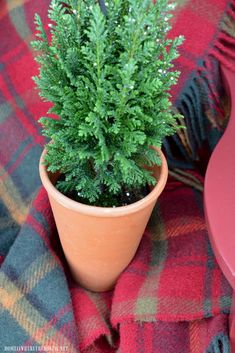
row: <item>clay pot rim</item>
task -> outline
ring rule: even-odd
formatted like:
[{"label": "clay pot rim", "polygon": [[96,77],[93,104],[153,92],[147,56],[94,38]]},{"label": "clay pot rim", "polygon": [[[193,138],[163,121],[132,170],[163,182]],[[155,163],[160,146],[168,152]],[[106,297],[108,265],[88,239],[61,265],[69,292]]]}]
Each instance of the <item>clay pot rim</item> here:
[{"label": "clay pot rim", "polygon": [[62,205],[68,209],[85,214],[94,216],[99,217],[117,217],[129,214],[134,213],[146,207],[150,204],[157,200],[158,196],[160,195],[164,188],[167,181],[168,175],[168,169],[167,162],[164,155],[161,150],[157,147],[153,147],[158,153],[161,159],[160,173],[158,182],[149,194],[142,199],[134,203],[124,206],[116,207],[114,208],[110,207],[106,207],[92,206],[80,203],[69,198],[56,189],[50,180],[45,166],[43,163],[46,152],[46,147],[43,151],[39,163],[39,171],[40,175],[43,185],[50,196],[55,199]]}]

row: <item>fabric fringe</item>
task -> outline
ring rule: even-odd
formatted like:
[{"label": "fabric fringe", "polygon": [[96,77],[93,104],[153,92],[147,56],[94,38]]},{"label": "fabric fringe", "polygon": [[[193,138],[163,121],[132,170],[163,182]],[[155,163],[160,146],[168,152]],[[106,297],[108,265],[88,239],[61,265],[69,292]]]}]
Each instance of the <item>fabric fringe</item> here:
[{"label": "fabric fringe", "polygon": [[196,190],[202,193],[204,189],[203,184],[203,182],[198,178],[191,174],[189,170],[188,172],[177,168],[176,168],[172,170],[169,170],[169,174],[170,176],[178,181],[183,184],[194,188]]},{"label": "fabric fringe", "polygon": [[205,353],[231,353],[230,343],[229,341],[229,337],[224,335],[218,335],[218,336],[214,338],[208,349],[207,349]]},{"label": "fabric fringe", "polygon": [[235,72],[235,66],[234,62],[235,58],[235,7],[235,1],[231,0],[228,4],[227,11],[223,19],[222,19],[217,40],[216,41],[213,48],[211,48],[210,54],[214,56],[218,61],[232,71]]},{"label": "fabric fringe", "polygon": [[215,146],[221,137],[229,119],[230,105],[229,100],[221,83],[222,81],[220,70],[220,64],[235,72],[235,0],[233,0],[228,3],[226,12],[221,20],[221,24],[214,42],[208,49],[204,59],[198,63],[198,69],[191,74],[191,76],[179,97],[175,103],[175,109],[184,116],[184,120],[179,122],[186,128],[180,130],[172,137],[165,140],[163,145],[168,161],[172,176],[179,180],[183,181],[182,177],[177,170],[181,169],[197,169],[204,175],[211,154]]}]

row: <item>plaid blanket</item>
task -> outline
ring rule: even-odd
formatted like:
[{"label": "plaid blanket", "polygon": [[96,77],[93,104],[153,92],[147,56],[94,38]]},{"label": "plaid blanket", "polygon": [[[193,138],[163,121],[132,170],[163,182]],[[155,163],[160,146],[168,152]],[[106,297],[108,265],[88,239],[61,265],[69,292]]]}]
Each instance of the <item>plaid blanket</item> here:
[{"label": "plaid blanket", "polygon": [[38,173],[38,161],[44,142],[37,120],[48,108],[48,104],[41,102],[30,78],[38,71],[31,52],[30,43],[34,30],[33,17],[37,11],[45,21],[49,1],[17,0],[1,0],[0,7],[0,218],[0,352],[11,351],[45,352],[120,353],[209,353],[230,352],[227,325],[227,320],[231,302],[231,289],[222,274],[216,262],[208,239],[202,207],[203,172],[211,152],[222,133],[228,116],[229,107],[221,82],[219,67],[220,62],[235,71],[232,61],[235,55],[235,1],[217,0],[178,0],[178,6],[171,35],[184,34],[186,39],[176,64],[182,73],[179,83],[172,91],[173,106],[184,114],[187,130],[165,141],[164,146],[171,169],[168,184],[155,208],[135,258],[120,277],[114,290],[106,293],[93,293],[83,289],[72,280],[60,245],[45,189],[41,189]]}]

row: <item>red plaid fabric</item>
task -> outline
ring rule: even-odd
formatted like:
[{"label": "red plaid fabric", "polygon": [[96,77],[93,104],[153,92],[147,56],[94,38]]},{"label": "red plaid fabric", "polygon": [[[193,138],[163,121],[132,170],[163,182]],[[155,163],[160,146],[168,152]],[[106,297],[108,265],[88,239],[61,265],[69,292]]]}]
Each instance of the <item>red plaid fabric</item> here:
[{"label": "red plaid fabric", "polygon": [[226,101],[219,73],[219,64],[222,63],[234,70],[232,60],[234,56],[234,38],[235,2],[222,0],[191,0],[179,1],[171,35],[184,34],[186,39],[176,66],[182,72],[179,83],[172,91],[174,107],[184,114],[187,129],[163,143],[171,169],[169,182],[158,202],[135,258],[120,277],[114,291],[100,294],[88,292],[73,282],[62,252],[45,190],[39,189],[38,162],[44,142],[37,119],[47,111],[49,105],[41,102],[30,77],[36,74],[37,68],[32,56],[30,45],[34,30],[33,18],[35,12],[39,13],[45,22],[49,0],[40,1],[24,0],[2,0],[0,10],[0,264],[0,351],[19,351],[18,347],[22,346],[29,351],[40,352],[49,348],[54,353],[63,349],[70,353],[143,353],[204,353],[230,352],[227,328],[227,316],[230,309],[231,289],[218,267],[211,249],[206,229],[202,204],[203,176],[202,172],[211,151],[221,135],[228,114]]},{"label": "red plaid fabric", "polygon": [[[120,352],[125,353],[129,353],[133,351],[133,347],[136,347],[135,352],[142,352],[146,353],[161,352],[173,353],[177,352],[184,353],[189,353],[205,352],[205,346],[208,347],[207,352],[220,352],[226,352],[223,347],[223,337],[217,334],[219,330],[223,331],[225,325],[227,325],[225,316],[221,317],[218,316],[212,319],[193,321],[189,322],[171,323],[161,322],[156,325],[152,323],[137,324],[127,323],[120,326],[121,337],[120,348],[121,346]],[[211,343],[209,337],[215,336],[216,340]]]},{"label": "red plaid fabric", "polygon": [[[78,326],[79,341],[82,349],[89,347],[90,343],[104,334],[112,340],[113,330],[117,330],[120,325],[126,327],[131,322],[159,323],[160,327],[164,327],[163,322],[189,322],[218,315],[229,311],[231,291],[216,262],[209,243],[202,210],[198,205],[202,202],[200,193],[182,185],[172,188],[170,183],[156,206],[135,258],[121,276],[113,293],[97,294],[86,291],[73,283],[70,284],[76,319]],[[147,325],[151,332],[154,325]],[[190,326],[186,325],[184,329],[188,330]],[[221,319],[224,323],[225,318],[221,315]],[[170,327],[176,327],[169,324],[169,332],[171,331]]]}]

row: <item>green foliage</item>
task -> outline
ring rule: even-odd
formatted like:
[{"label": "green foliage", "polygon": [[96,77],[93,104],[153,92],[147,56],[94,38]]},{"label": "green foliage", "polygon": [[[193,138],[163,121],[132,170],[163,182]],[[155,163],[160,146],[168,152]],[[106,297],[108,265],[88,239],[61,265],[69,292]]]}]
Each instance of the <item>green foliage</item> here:
[{"label": "green foliage", "polygon": [[178,115],[172,113],[169,92],[171,85],[176,84],[179,72],[174,71],[172,62],[178,55],[177,48],[182,42],[183,38],[179,37],[172,40],[165,38],[171,27],[169,23],[173,6],[168,0],[158,0],[154,6],[152,0],[106,0],[107,14],[103,14],[96,0],[52,0],[49,11],[50,24],[48,30],[44,28],[39,15],[35,16],[38,39],[31,43],[37,52],[36,59],[40,67],[39,75],[34,80],[44,100],[52,102],[53,106],[48,113],[55,113],[59,118],[54,120],[48,116],[40,119],[44,128],[43,132],[51,141],[47,146],[46,162],[48,170],[54,172],[59,171],[65,175],[65,180],[58,183],[58,188],[63,192],[74,190],[83,198],[97,205],[104,191],[114,196],[127,187],[136,188],[156,182],[150,173],[144,169],[142,165],[160,164],[160,159],[149,147],[153,145],[160,147],[164,138],[174,133],[179,127],[177,123]]}]

